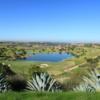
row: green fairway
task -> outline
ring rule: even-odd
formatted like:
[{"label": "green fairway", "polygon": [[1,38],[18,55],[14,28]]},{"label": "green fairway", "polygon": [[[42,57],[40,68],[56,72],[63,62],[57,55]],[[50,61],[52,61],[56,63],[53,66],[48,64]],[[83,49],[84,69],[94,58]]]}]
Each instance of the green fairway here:
[{"label": "green fairway", "polygon": [[45,62],[31,61],[1,61],[4,62],[7,64],[11,64],[11,69],[16,72],[22,74],[26,75],[27,77],[29,74],[29,69],[33,67],[35,65],[46,64],[49,66],[45,68],[42,69],[45,69],[48,73],[49,71],[49,74],[56,76],[60,75],[65,72],[63,71],[68,68],[66,67],[69,67],[75,65],[74,61],[69,60],[69,61],[55,62]]}]

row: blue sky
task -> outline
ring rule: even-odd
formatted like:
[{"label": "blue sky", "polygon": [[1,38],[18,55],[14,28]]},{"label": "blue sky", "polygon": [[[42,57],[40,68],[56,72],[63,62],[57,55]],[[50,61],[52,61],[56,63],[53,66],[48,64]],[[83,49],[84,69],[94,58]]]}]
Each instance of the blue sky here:
[{"label": "blue sky", "polygon": [[72,41],[77,41],[84,42],[82,41],[88,42],[95,41],[100,42],[100,0],[0,0],[0,40],[20,41],[57,41],[61,42]]}]

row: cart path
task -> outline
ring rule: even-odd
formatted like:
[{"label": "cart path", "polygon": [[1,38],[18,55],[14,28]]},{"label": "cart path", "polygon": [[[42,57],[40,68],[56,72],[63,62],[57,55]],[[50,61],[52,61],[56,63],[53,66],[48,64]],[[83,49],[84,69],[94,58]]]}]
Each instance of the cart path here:
[{"label": "cart path", "polygon": [[64,72],[70,72],[70,71],[75,69],[78,68],[79,68],[79,66],[83,65],[87,62],[85,62],[78,65],[75,65],[70,68],[65,69]]}]

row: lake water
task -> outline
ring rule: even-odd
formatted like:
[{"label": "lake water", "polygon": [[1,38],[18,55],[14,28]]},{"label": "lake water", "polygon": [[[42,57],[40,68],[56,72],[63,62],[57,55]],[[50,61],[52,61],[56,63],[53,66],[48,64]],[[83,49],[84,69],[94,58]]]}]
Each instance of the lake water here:
[{"label": "lake water", "polygon": [[60,53],[62,54],[58,53],[48,53],[50,54],[46,53],[39,53],[35,54],[32,54],[24,59],[22,60],[31,61],[51,61],[55,62],[64,60],[65,59],[72,58],[74,56],[70,53]]}]

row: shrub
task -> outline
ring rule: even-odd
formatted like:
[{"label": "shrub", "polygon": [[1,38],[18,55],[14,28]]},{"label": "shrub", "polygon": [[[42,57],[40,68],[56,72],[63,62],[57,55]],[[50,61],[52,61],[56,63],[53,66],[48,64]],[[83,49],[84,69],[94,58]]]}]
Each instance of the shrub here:
[{"label": "shrub", "polygon": [[40,65],[31,65],[31,68],[29,68],[29,75],[31,76],[33,73],[38,72],[45,72],[45,69],[41,68]]},{"label": "shrub", "polygon": [[4,63],[0,63],[0,72],[4,74],[5,76],[10,75],[15,75],[16,73],[10,69],[11,65],[9,63],[8,65]]},{"label": "shrub", "polygon": [[15,91],[23,91],[25,88],[26,90],[27,82],[24,78],[23,76],[19,75],[15,75],[13,76],[8,76],[8,78],[7,78],[9,85],[10,83],[10,88]]},{"label": "shrub", "polygon": [[78,80],[74,80],[70,79],[71,80],[65,80],[63,83],[63,91],[72,91],[74,87],[75,88],[78,84]]}]

